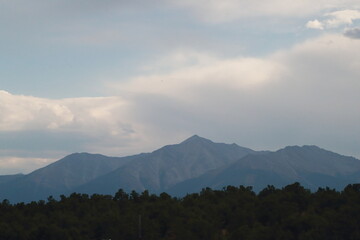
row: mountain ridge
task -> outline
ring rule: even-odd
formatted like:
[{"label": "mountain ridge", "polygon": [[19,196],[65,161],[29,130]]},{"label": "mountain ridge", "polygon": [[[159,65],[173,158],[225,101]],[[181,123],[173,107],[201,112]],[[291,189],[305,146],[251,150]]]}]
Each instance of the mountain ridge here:
[{"label": "mountain ridge", "polygon": [[[78,189],[80,191],[93,192],[91,185],[100,185],[102,190],[108,189],[105,193],[109,193],[110,189],[114,192],[118,187],[109,188],[107,182],[117,182],[127,190],[137,189],[141,191],[146,189],[156,192],[163,191],[178,182],[194,177],[198,176],[207,171],[227,164],[255,151],[235,145],[219,143],[215,143],[207,139],[195,135],[178,144],[167,145],[149,154],[144,158],[135,161],[122,167],[107,175],[99,178]],[[132,179],[131,183],[128,179]]]},{"label": "mountain ridge", "polygon": [[114,194],[118,189],[142,191],[147,190],[154,193],[167,192],[179,196],[199,190],[204,187],[220,188],[229,185],[240,185],[253,186],[256,191],[268,185],[283,186],[297,181],[312,189],[321,186],[340,188],[347,184],[360,181],[360,161],[353,157],[344,156],[318,147],[314,145],[288,146],[276,151],[257,151],[234,144],[216,143],[208,139],[194,135],[178,144],[166,145],[152,152],[123,157],[109,157],[100,154],[80,153],[73,153],[55,162],[26,175],[0,176],[0,199],[8,199],[15,202],[45,199],[50,195],[57,196],[74,192],[85,193]]},{"label": "mountain ridge", "polygon": [[[198,191],[205,187],[220,188],[229,185],[241,185],[254,186],[255,191],[260,190],[270,184],[280,188],[292,182],[299,182],[310,189],[315,190],[319,187],[326,185],[335,188],[340,189],[351,182],[360,182],[360,161],[353,157],[348,157],[314,146],[305,145],[303,146],[289,146],[273,152],[267,152],[263,154],[251,154],[244,157],[232,164],[223,168],[208,172],[201,176],[178,184],[170,189],[170,193],[179,195],[179,191],[184,194]],[[187,188],[183,186],[191,186],[191,188]]]}]

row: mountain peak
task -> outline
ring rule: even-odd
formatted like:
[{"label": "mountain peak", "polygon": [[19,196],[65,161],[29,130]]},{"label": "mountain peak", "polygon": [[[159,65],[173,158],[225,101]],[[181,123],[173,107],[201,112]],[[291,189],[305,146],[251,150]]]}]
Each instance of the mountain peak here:
[{"label": "mountain peak", "polygon": [[193,143],[208,142],[212,142],[212,141],[205,138],[199,136],[195,134],[196,135],[194,135],[187,139],[182,142],[181,144],[188,143]]},{"label": "mountain peak", "polygon": [[287,146],[284,148],[277,151],[310,151],[308,150],[315,151],[320,151],[318,150],[324,151],[328,151],[323,149],[322,149],[319,147],[315,145],[305,145],[301,146],[296,145],[292,146]]}]

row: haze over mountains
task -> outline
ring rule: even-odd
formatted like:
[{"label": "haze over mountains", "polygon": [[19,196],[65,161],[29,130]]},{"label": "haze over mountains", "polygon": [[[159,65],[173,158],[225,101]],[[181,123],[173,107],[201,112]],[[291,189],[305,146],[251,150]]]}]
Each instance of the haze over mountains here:
[{"label": "haze over mountains", "polygon": [[259,152],[233,144],[215,143],[207,139],[195,135],[179,144],[165,146],[151,153],[145,153],[127,157],[108,157],[100,154],[78,153],[72,154],[52,164],[26,175],[16,175],[0,176],[0,199],[8,199],[12,202],[30,201],[44,199],[51,195],[57,197],[61,194],[69,194],[73,192],[86,193],[113,194],[121,188],[127,191],[135,190],[139,192],[147,190],[153,193],[167,192],[177,196],[182,196],[187,193],[195,192],[207,187],[218,189],[228,185],[240,185],[253,186],[256,192],[269,185],[281,187],[296,181],[308,188],[315,190],[319,187],[343,188],[347,184],[360,182],[360,161],[352,157],[343,156],[314,146],[292,146],[274,152],[264,151]]}]

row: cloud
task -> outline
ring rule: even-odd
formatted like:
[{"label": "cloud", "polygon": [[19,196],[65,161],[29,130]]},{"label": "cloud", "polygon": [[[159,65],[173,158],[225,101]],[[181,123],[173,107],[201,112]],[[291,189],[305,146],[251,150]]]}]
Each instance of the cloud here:
[{"label": "cloud", "polygon": [[217,58],[211,55],[204,62],[200,61],[164,72],[153,69],[154,73],[130,79],[128,83],[113,84],[112,89],[120,94],[131,93],[135,113],[141,119],[143,125],[151,126],[152,132],[162,131],[175,134],[191,132],[226,141],[231,140],[245,146],[256,146],[260,148],[275,148],[284,144],[316,144],[340,152],[350,151],[360,156],[353,143],[358,141],[353,137],[360,133],[356,125],[360,118],[360,113],[355,110],[356,103],[360,101],[359,91],[360,64],[358,56],[360,56],[360,43],[338,35],[325,35],[299,44],[288,50],[281,51],[263,58],[247,58],[241,57],[230,59]]},{"label": "cloud", "polygon": [[358,27],[354,28],[346,29],[344,33],[345,36],[351,38],[356,39],[360,39],[360,27]]},{"label": "cloud", "polygon": [[119,98],[85,98],[71,99],[55,100],[45,99],[28,96],[13,95],[5,91],[0,91],[0,95],[1,103],[0,108],[3,117],[0,120],[0,131],[39,130],[37,129],[59,130],[59,129],[73,131],[79,130],[79,125],[84,128],[91,128],[93,124],[97,124],[97,122],[108,123],[105,125],[112,125],[115,123],[109,117],[112,111],[121,108],[125,108],[126,103]]},{"label": "cloud", "polygon": [[331,18],[327,20],[326,20],[325,24],[326,24],[328,28],[332,28],[337,27],[341,25],[348,24],[348,25],[352,24],[354,20],[359,19],[360,19],[360,11],[356,10],[343,10],[341,11],[337,11],[330,13],[324,15],[326,16],[330,16]]},{"label": "cloud", "polygon": [[321,0],[316,2],[308,0],[290,2],[286,0],[265,1],[259,0],[252,1],[248,0],[225,0],[221,1],[211,0],[201,0],[197,1],[185,0],[181,1],[173,0],[172,3],[176,6],[188,9],[193,12],[203,20],[211,22],[222,22],[231,21],[248,17],[302,17],[314,14],[331,9],[342,8],[349,6],[358,7],[359,5],[358,1],[354,0],[346,0],[342,1],[338,0],[327,0],[329,1]]},{"label": "cloud", "polygon": [[0,175],[16,174],[21,173],[27,174],[39,168],[49,164],[55,161],[57,159],[39,158],[34,158],[12,157],[13,156],[5,157],[1,157],[0,155]]},{"label": "cloud", "polygon": [[309,21],[308,22],[306,25],[307,28],[316,29],[318,29],[323,30],[324,28],[324,24],[319,21],[316,19],[317,20]]},{"label": "cloud", "polygon": [[127,37],[118,29],[105,29],[103,28],[99,29],[95,27],[91,28],[82,26],[71,26],[73,27],[68,27],[68,29],[64,35],[59,37],[53,37],[52,42],[59,44],[64,43],[70,45],[76,45],[84,47],[85,46],[104,46],[108,47],[121,42],[127,41]]},{"label": "cloud", "polygon": [[262,0],[224,0],[220,1],[214,0],[200,0],[196,1],[188,0],[158,0],[149,2],[145,0],[127,1],[129,0],[117,1],[110,0],[98,2],[93,0],[72,2],[68,1],[54,1],[36,0],[31,2],[22,0],[15,0],[11,1],[3,1],[0,11],[3,15],[21,16],[30,21],[37,21],[44,18],[52,22],[68,20],[77,20],[94,16],[99,16],[109,15],[114,16],[125,15],[134,10],[141,10],[145,9],[148,11],[163,9],[182,9],[193,14],[203,21],[210,22],[224,22],[253,17],[302,17],[312,15],[333,9],[343,9],[349,6],[356,8],[360,7],[358,0],[320,0],[315,2],[310,0],[295,1],[291,2],[287,0],[274,0],[270,2]]},{"label": "cloud", "polygon": [[328,13],[324,15],[325,19],[321,21],[318,20],[308,21],[306,25],[307,28],[311,28],[318,29],[322,30],[326,28],[327,29],[335,28],[339,27],[343,25],[352,25],[354,20],[360,19],[360,11],[356,10],[351,10],[346,10],[337,11],[329,13]]},{"label": "cloud", "polygon": [[[140,76],[132,79],[127,83],[116,84],[114,87],[121,91],[139,94],[153,94],[178,98],[187,101],[191,101],[198,95],[198,91],[202,89],[216,88],[227,89],[250,90],[254,88],[266,85],[269,80],[274,81],[283,70],[282,65],[278,63],[258,58],[248,58],[242,57],[231,59],[221,59],[211,55],[190,53],[180,55],[180,60],[175,56],[172,55],[166,58],[167,65],[175,66],[180,61],[183,65],[180,64],[176,69],[172,69],[166,73],[151,74],[144,76]],[[145,67],[153,70],[153,72],[161,72],[164,70],[151,67]],[[194,62],[194,56],[202,56]]]},{"label": "cloud", "polygon": [[[135,132],[133,128],[134,124],[128,111],[128,102],[119,97],[79,98],[75,98],[55,100],[28,96],[14,95],[4,91],[0,91],[0,111],[1,115],[0,124],[0,132],[2,132],[2,136],[8,135],[8,142],[11,143],[11,136],[15,137],[13,146],[8,146],[9,149],[17,147],[15,146],[24,135],[18,135],[19,132],[24,133],[29,132],[31,136],[42,138],[35,141],[43,141],[46,143],[46,139],[56,139],[63,135],[62,140],[55,143],[60,144],[66,144],[66,140],[72,142],[74,146],[79,145],[79,151],[91,150],[89,149],[98,150],[104,148],[121,150],[121,146],[116,143],[129,142],[136,138],[139,132]],[[39,151],[52,147],[47,144],[44,144],[43,148],[39,147]],[[29,141],[28,145],[33,145]],[[0,141],[4,140],[0,137]],[[103,140],[99,141],[102,137]]]},{"label": "cloud", "polygon": [[[358,45],[338,35],[325,35],[325,36],[309,40],[295,46],[289,50],[280,51],[265,57],[244,57],[224,58],[209,54],[204,53],[188,52],[172,54],[167,57],[162,58],[160,62],[165,69],[156,66],[160,65],[154,59],[155,67],[153,63],[143,68],[150,69],[150,71],[144,75],[129,79],[128,83],[120,82],[122,83],[113,82],[111,88],[121,93],[128,92],[135,94],[148,94],[166,96],[172,98],[186,101],[187,100],[191,101],[197,98],[201,92],[205,92],[210,89],[221,89],[225,91],[250,92],[254,93],[263,91],[274,86],[282,86],[281,84],[288,82],[298,77],[310,74],[309,81],[314,82],[318,82],[324,79],[335,79],[332,72],[330,76],[324,77],[326,73],[331,71],[322,71],[330,66],[339,78],[348,73],[357,73],[356,68],[358,61],[356,55],[352,50]],[[296,60],[296,65],[292,63]],[[202,56],[197,58],[193,56]],[[349,79],[353,79],[352,75]]]},{"label": "cloud", "polygon": [[[59,159],[72,152],[85,152],[100,153],[117,156],[124,156],[154,149],[166,143],[172,139],[184,139],[189,133],[165,137],[169,133],[157,131],[159,126],[155,127],[145,119],[140,118],[137,112],[138,108],[130,97],[105,97],[53,99],[41,98],[29,96],[17,95],[1,90],[0,95],[0,148],[0,164],[9,165],[8,169],[4,166],[4,171],[14,172],[29,171],[40,165],[39,159]],[[16,163],[25,167],[15,168]]]}]

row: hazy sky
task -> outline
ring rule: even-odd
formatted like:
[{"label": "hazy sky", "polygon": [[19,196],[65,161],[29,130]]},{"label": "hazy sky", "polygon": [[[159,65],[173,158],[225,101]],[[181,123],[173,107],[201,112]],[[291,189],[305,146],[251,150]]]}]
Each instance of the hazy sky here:
[{"label": "hazy sky", "polygon": [[151,151],[165,144],[177,143],[195,134],[220,142],[233,143],[259,150],[275,150],[288,145],[316,145],[342,154],[360,157],[360,0],[220,0],[96,0],[10,0],[0,0],[0,174],[27,173],[73,152],[88,152],[119,156]]}]

